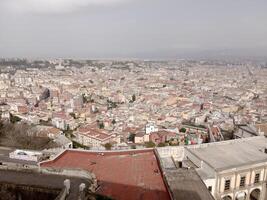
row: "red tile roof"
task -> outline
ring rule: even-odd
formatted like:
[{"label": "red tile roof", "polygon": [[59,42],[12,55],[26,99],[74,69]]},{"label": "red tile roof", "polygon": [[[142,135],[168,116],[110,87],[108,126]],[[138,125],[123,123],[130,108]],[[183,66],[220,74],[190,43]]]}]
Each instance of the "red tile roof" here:
[{"label": "red tile roof", "polygon": [[95,174],[100,186],[97,192],[103,195],[111,197],[117,200],[160,200],[169,200],[170,198],[165,185],[163,179],[157,160],[153,150],[114,152],[106,152],[102,155],[96,152],[67,150],[54,160],[41,163],[41,167],[70,168],[78,168],[87,170]]},{"label": "red tile roof", "polygon": [[95,139],[97,139],[101,141],[107,140],[113,137],[112,136],[112,135],[100,130],[94,129],[89,126],[86,126],[78,128],[78,130],[73,133],[76,134],[81,134],[85,136],[91,137]]}]

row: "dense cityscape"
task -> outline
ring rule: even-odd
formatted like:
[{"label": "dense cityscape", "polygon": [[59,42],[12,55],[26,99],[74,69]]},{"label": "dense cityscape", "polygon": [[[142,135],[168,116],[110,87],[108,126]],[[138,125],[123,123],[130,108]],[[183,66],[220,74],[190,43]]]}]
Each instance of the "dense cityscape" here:
[{"label": "dense cityscape", "polygon": [[105,146],[112,149],[129,148],[139,148],[171,145],[198,144],[248,136],[249,135],[240,135],[240,125],[245,126],[255,133],[262,134],[265,128],[264,124],[267,120],[266,66],[252,63],[228,63],[197,61],[152,62],[146,61],[74,61],[70,60],[44,61],[12,61],[8,61],[2,60],[3,65],[1,69],[1,101],[2,119],[10,120],[11,116],[34,127],[38,136],[53,137],[64,134],[69,139],[91,149],[104,149]]},{"label": "dense cityscape", "polygon": [[12,0],[0,0],[0,200],[267,200],[267,11],[267,0],[226,0],[220,1],[206,0]]},{"label": "dense cityscape", "polygon": [[[248,143],[252,140],[258,141],[264,148],[267,134],[267,66],[265,62],[209,61],[180,60],[172,61],[152,61],[122,60],[118,61],[106,60],[79,60],[65,59],[43,60],[1,59],[1,128],[0,141],[3,161],[22,164],[22,168],[28,165],[32,168],[37,164],[47,170],[47,167],[54,167],[89,170],[91,180],[95,180],[88,198],[100,198],[93,195],[96,191],[97,180],[104,181],[125,176],[122,172],[117,172],[116,176],[106,177],[109,170],[116,170],[115,166],[105,170],[101,168],[110,166],[110,162],[119,163],[126,166],[136,162],[144,168],[139,172],[132,166],[128,166],[125,173],[142,173],[142,178],[151,178],[141,183],[149,184],[151,188],[166,191],[162,193],[145,192],[143,187],[127,199],[139,199],[138,194],[148,195],[150,199],[189,199],[176,191],[181,186],[179,182],[179,173],[187,173],[189,183],[195,178],[199,176],[199,186],[190,185],[201,199],[208,199],[213,197],[200,190],[209,190],[216,199],[220,199],[220,192],[214,188],[211,178],[212,174],[197,165],[197,161],[191,157],[195,148],[216,148],[204,144],[223,144],[227,146],[234,142],[236,150],[244,148],[241,144]],[[96,192],[109,198],[122,199],[126,198],[117,187],[103,184],[101,192]],[[198,159],[213,159],[216,154],[217,149],[213,149],[214,155],[208,153],[196,152]],[[88,151],[88,158],[92,157],[91,165],[101,165],[94,170],[82,164],[86,159],[86,151]],[[150,167],[145,162],[154,163],[156,169],[149,174]],[[187,168],[187,171],[167,171],[171,168],[178,168]],[[141,181],[133,179],[123,181],[138,185]],[[245,198],[248,194],[241,191],[239,199]],[[163,173],[163,179],[155,177],[155,173]],[[132,153],[137,156],[136,160],[131,158]],[[102,159],[107,156],[112,161]],[[204,189],[202,180],[208,189]],[[192,167],[196,171],[188,171]],[[111,187],[112,192],[105,187]],[[230,198],[228,194],[224,199]],[[128,189],[130,194],[133,189]],[[174,180],[170,177],[178,177]],[[253,158],[257,158],[256,153]],[[155,179],[152,183],[150,179]]]}]

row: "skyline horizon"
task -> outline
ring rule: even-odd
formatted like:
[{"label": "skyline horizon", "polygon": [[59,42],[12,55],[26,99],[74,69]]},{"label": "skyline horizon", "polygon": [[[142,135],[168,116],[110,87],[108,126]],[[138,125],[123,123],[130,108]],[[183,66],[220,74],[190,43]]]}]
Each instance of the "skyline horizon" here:
[{"label": "skyline horizon", "polygon": [[98,60],[164,60],[181,60],[186,59],[184,60],[197,59],[195,60],[204,59],[211,60],[238,59],[261,60],[267,60],[267,54],[264,53],[267,51],[267,47],[259,50],[263,51],[258,54],[248,53],[256,49],[242,49],[240,52],[239,49],[215,49],[199,50],[185,51],[179,50],[181,51],[177,53],[166,51],[159,51],[158,55],[160,54],[164,56],[155,56],[154,52],[143,53],[137,53],[137,56],[133,56],[129,55],[125,56],[116,55],[106,56],[91,56],[88,54],[87,56],[67,55],[56,55],[34,56],[30,55],[10,56],[4,56],[0,55],[1,60],[2,59],[59,59],[63,59]]},{"label": "skyline horizon", "polygon": [[267,3],[263,0],[252,1],[248,0],[239,0],[235,1],[227,0],[220,2],[209,0],[198,2],[191,0],[170,0],[166,1],[160,0],[40,0],[1,0],[0,5],[0,25],[2,29],[0,33],[0,55],[6,57],[65,57],[82,58],[86,57],[99,58],[130,58],[153,59],[167,59],[179,57],[208,57],[235,56],[266,57],[267,45],[266,37],[267,33]]}]

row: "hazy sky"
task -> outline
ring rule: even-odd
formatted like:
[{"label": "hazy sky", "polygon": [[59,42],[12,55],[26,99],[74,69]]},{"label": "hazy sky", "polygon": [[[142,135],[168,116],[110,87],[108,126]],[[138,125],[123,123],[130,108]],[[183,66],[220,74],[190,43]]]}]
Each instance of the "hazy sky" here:
[{"label": "hazy sky", "polygon": [[214,52],[224,50],[244,51],[257,55],[267,55],[267,0],[0,0],[0,57],[63,57],[86,58],[171,58],[203,52]]}]

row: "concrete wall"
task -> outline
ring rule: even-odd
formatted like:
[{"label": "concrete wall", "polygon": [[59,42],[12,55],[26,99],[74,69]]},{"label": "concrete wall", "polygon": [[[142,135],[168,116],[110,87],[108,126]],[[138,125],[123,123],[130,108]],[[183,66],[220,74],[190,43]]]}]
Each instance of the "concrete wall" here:
[{"label": "concrete wall", "polygon": [[39,169],[40,174],[41,173],[47,174],[64,175],[70,177],[78,177],[85,178],[91,180],[91,179],[95,179],[97,177],[94,174],[84,170],[67,169],[51,168],[43,168],[43,167]]},{"label": "concrete wall", "polygon": [[[189,149],[201,148],[205,148],[211,146],[215,146],[229,144],[233,144],[240,143],[240,139],[235,139],[237,140],[229,140],[217,142],[212,143],[208,143],[193,145],[189,145],[185,147]],[[256,138],[260,138],[265,139],[265,136],[254,136],[256,137],[242,138],[242,141],[246,141],[253,140]]]},{"label": "concrete wall", "polygon": [[24,164],[14,163],[6,162],[2,162],[2,165],[0,165],[0,169],[5,170],[23,171],[34,171],[38,172],[39,169],[37,165],[30,165]]},{"label": "concrete wall", "polygon": [[196,156],[187,149],[185,151],[185,158],[187,158],[194,163],[197,167],[202,168],[203,161]]},{"label": "concrete wall", "polygon": [[61,193],[60,189],[55,189],[47,187],[42,187],[26,185],[19,185],[11,183],[0,183],[0,187],[1,195],[0,199],[4,199],[13,200],[19,199],[36,200],[36,199],[41,200],[50,200],[57,199],[61,194]]},{"label": "concrete wall", "polygon": [[171,157],[176,161],[182,161],[184,158],[184,154],[185,150],[183,146],[176,146],[172,147],[164,147],[158,148],[156,149],[160,157]]},{"label": "concrete wall", "polygon": [[215,191],[216,179],[215,178],[213,179],[209,179],[203,180],[203,181],[207,187],[208,189],[211,185],[212,188],[211,193],[214,197]]},{"label": "concrete wall", "polygon": [[65,176],[72,177],[85,178],[91,180],[92,180],[93,183],[96,182],[96,178],[95,174],[89,172],[84,170],[71,169],[67,169],[49,168],[43,168],[45,167],[40,168],[39,166],[35,165],[16,164],[14,163],[2,163],[2,165],[0,165],[0,169],[3,170],[21,171],[24,172],[31,172],[47,174],[63,175]]}]

